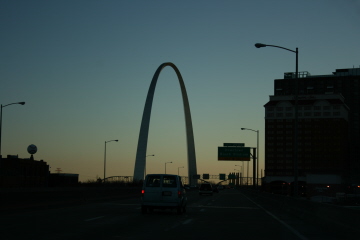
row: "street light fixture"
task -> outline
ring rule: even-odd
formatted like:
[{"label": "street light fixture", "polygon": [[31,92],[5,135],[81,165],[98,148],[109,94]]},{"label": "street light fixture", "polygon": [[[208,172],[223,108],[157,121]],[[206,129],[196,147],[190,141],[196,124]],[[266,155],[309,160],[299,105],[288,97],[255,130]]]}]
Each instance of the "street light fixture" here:
[{"label": "street light fixture", "polygon": [[165,175],[166,173],[166,164],[169,163],[173,163],[171,162],[165,162]]},{"label": "street light fixture", "polygon": [[1,143],[2,129],[2,109],[7,106],[11,105],[16,104],[24,105],[26,103],[24,102],[15,102],[17,103],[12,103],[4,105],[1,104],[0,117],[0,157],[2,157],[1,149],[1,145],[2,141]]},{"label": "street light fixture", "polygon": [[[146,160],[145,158],[145,163],[144,174],[146,177],[146,163],[147,165]],[[146,155],[146,158],[150,156],[156,156],[153,154],[151,155]],[[144,177],[144,179],[145,179],[145,178]]]},{"label": "street light fixture", "polygon": [[105,183],[106,175],[106,144],[109,142],[115,141],[118,142],[118,140],[108,140],[110,141],[105,141],[105,145],[104,156],[104,181]]},{"label": "street light fixture", "polygon": [[256,43],[255,46],[257,48],[267,47],[267,46],[279,48],[292,52],[296,54],[296,62],[295,83],[295,89],[294,93],[295,103],[295,118],[294,129],[295,127],[294,134],[294,150],[293,148],[294,154],[294,197],[298,197],[298,49],[297,47],[295,51],[290,49],[279,46],[273,45],[264,44],[260,43]]},{"label": "street light fixture", "polygon": [[184,166],[182,167],[178,167],[178,176],[179,174],[179,170],[180,168],[184,168]]},{"label": "street light fixture", "polygon": [[257,133],[257,151],[256,156],[257,154],[256,159],[257,160],[256,167],[256,186],[258,186],[258,182],[259,170],[259,130],[255,130],[246,128],[241,128],[241,130],[247,130],[252,131]]}]

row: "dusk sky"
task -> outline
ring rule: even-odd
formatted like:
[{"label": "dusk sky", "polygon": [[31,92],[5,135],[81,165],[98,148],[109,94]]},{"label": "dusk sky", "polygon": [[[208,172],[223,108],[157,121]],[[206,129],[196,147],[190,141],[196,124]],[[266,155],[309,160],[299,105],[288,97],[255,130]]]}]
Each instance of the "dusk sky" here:
[{"label": "dusk sky", "polygon": [[[104,141],[116,139],[120,141],[107,143],[107,176],[133,176],[140,125],[147,92],[156,69],[164,62],[173,62],[181,72],[187,90],[191,111],[195,142],[198,174],[208,173],[212,175],[233,172],[241,162],[217,160],[217,148],[225,143],[243,143],[249,147],[256,147],[256,132],[242,131],[241,127],[260,131],[260,169],[264,169],[264,106],[274,92],[274,79],[283,78],[284,72],[295,72],[295,53],[272,47],[258,49],[253,46],[256,42],[275,45],[295,50],[299,47],[299,71],[307,71],[313,75],[331,74],[335,69],[360,67],[360,0],[273,0],[230,1],[210,0],[157,1],[73,0],[50,1],[46,0],[0,0],[0,103],[4,105],[15,102],[26,101],[25,106],[13,105],[3,108],[2,141],[2,156],[18,154],[20,158],[28,158],[27,146],[34,143],[39,149],[33,157],[37,160],[44,160],[50,165],[52,174],[60,167],[63,173],[78,173],[81,181],[92,180],[103,177],[104,153]],[[179,166],[181,176],[187,176],[187,157],[184,114],[179,83],[175,73],[171,67],[166,67],[160,75],[155,93],[151,118],[147,154],[156,156],[147,158],[147,173],[163,173],[167,161],[167,173],[177,174]]]}]

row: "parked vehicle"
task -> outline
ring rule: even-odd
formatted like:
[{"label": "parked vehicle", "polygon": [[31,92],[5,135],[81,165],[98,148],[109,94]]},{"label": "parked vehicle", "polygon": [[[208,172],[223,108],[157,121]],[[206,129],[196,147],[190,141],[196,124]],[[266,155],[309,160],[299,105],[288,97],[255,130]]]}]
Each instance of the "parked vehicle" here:
[{"label": "parked vehicle", "polygon": [[208,195],[212,195],[213,193],[213,189],[211,184],[209,183],[202,183],[199,188],[199,195],[208,194]]},{"label": "parked vehicle", "polygon": [[143,214],[154,209],[176,209],[178,214],[186,212],[186,208],[187,200],[186,192],[181,180],[181,177],[177,175],[165,174],[148,174],[145,178],[145,180],[143,184],[141,202],[141,210]]}]

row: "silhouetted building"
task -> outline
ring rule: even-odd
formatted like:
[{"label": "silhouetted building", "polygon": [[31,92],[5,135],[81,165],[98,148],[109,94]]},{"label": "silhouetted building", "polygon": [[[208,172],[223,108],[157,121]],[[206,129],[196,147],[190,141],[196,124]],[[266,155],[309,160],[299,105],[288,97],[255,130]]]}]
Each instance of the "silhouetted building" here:
[{"label": "silhouetted building", "polygon": [[38,161],[31,159],[24,159],[20,158],[16,155],[7,155],[7,158],[0,158],[0,187],[10,188],[15,187],[47,187],[49,178],[49,165],[42,160]]},{"label": "silhouetted building", "polygon": [[[339,185],[349,185],[360,182],[360,151],[359,147],[360,141],[359,119],[360,109],[360,67],[351,69],[338,69],[331,75],[312,76],[306,72],[299,73],[298,88],[298,161],[299,183],[319,185],[318,189],[322,189],[321,185],[329,188],[328,184]],[[294,180],[294,125],[295,113],[294,109],[295,103],[294,99],[295,87],[295,73],[284,73],[284,79],[275,79],[274,84],[274,96],[270,96],[270,100],[265,106],[265,185],[274,182],[288,184]]]},{"label": "silhouetted building", "polygon": [[76,186],[78,183],[79,174],[61,173],[51,173],[50,176],[49,186],[52,187],[59,187],[72,186]]}]

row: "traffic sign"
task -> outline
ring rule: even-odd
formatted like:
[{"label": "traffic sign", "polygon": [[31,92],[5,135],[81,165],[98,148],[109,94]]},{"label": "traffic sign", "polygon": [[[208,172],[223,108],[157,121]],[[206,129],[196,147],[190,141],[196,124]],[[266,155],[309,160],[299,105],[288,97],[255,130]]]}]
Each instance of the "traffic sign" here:
[{"label": "traffic sign", "polygon": [[218,147],[218,160],[240,161],[250,161],[250,148],[248,147]]},{"label": "traffic sign", "polygon": [[219,174],[219,179],[222,180],[226,180],[226,174]]},{"label": "traffic sign", "polygon": [[227,146],[232,146],[243,147],[246,145],[243,143],[225,143],[222,145]]}]

